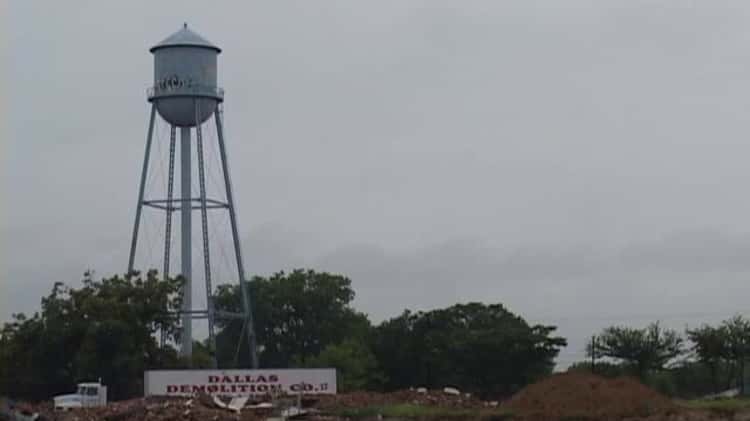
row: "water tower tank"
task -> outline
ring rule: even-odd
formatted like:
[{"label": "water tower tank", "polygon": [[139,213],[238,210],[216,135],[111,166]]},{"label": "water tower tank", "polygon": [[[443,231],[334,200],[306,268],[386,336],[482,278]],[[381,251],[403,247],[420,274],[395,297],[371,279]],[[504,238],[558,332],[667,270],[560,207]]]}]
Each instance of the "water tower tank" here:
[{"label": "water tower tank", "polygon": [[[191,30],[185,25],[181,29],[150,49],[154,56],[154,86],[148,90],[148,100],[155,102],[158,113],[168,122],[178,127],[192,127],[207,120],[213,113],[218,103],[223,100],[223,90],[217,87],[217,56],[222,50]],[[196,114],[196,103],[199,108]]]}]

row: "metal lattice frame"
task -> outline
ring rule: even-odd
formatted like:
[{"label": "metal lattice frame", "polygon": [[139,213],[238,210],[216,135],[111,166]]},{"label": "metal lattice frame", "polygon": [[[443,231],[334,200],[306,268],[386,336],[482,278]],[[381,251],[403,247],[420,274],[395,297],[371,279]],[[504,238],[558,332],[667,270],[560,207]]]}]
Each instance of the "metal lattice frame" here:
[{"label": "metal lattice frame", "polygon": [[[128,273],[133,273],[142,208],[145,206],[165,211],[166,216],[163,276],[168,277],[170,270],[172,226],[172,213],[179,210],[182,215],[182,275],[187,279],[184,291],[183,307],[175,316],[182,316],[183,330],[182,355],[190,355],[192,351],[192,335],[190,321],[197,319],[207,319],[209,326],[209,346],[212,353],[212,364],[216,368],[215,349],[215,318],[243,320],[243,335],[247,336],[249,347],[249,358],[253,369],[258,367],[256,339],[252,314],[251,299],[245,274],[238,229],[237,218],[224,138],[221,103],[214,112],[226,198],[226,202],[206,197],[205,166],[202,126],[198,120],[200,113],[199,100],[195,99],[196,137],[200,198],[191,198],[190,151],[190,128],[181,127],[181,198],[174,198],[174,180],[176,145],[176,127],[170,125],[170,141],[167,198],[144,200],[144,195],[156,114],[155,103],[152,107],[140,183],[136,213],[128,265]],[[231,228],[242,301],[242,314],[214,310],[207,213],[210,209],[225,209],[229,212]],[[207,308],[203,310],[192,309],[191,296],[192,285],[191,248],[191,214],[192,210],[200,210],[202,234]],[[165,332],[162,332],[162,344],[164,344]]]}]

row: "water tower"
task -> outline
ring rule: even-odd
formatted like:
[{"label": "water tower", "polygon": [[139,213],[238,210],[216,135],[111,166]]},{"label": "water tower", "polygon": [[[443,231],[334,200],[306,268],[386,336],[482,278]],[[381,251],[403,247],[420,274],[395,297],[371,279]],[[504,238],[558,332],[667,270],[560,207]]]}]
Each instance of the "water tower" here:
[{"label": "water tower", "polygon": [[[170,271],[172,216],[174,212],[180,212],[180,251],[181,273],[186,282],[182,292],[183,306],[179,315],[182,321],[181,356],[192,356],[192,319],[208,319],[209,346],[214,354],[213,363],[216,367],[214,326],[217,316],[243,319],[249,345],[251,364],[257,369],[256,348],[252,317],[237,226],[237,219],[228,164],[222,117],[223,90],[217,86],[217,57],[222,50],[185,26],[149,50],[154,56],[154,85],[146,91],[151,109],[128,266],[129,274],[134,268],[141,216],[144,206],[165,211],[163,273],[167,277]],[[218,313],[214,310],[207,211],[228,211],[238,279],[241,289],[243,314]],[[145,198],[146,182],[157,113],[170,127],[166,197]],[[203,127],[212,116],[215,124],[226,201],[206,197],[206,161],[204,156]],[[193,282],[192,259],[192,215],[195,210],[200,213],[206,302],[206,309],[195,309],[192,300]],[[180,154],[180,196],[174,197],[175,161],[178,129]],[[192,181],[193,142],[195,142],[199,195],[193,198]]]}]

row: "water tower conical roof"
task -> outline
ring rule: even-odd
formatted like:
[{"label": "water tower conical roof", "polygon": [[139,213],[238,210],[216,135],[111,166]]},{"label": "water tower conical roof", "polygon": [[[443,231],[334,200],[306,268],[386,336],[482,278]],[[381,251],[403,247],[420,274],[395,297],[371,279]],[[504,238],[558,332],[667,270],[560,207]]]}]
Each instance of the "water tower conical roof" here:
[{"label": "water tower conical roof", "polygon": [[186,23],[182,28],[154,46],[149,51],[153,53],[156,50],[161,48],[179,46],[185,46],[202,47],[212,49],[221,53],[221,49],[193,31],[187,27]]}]

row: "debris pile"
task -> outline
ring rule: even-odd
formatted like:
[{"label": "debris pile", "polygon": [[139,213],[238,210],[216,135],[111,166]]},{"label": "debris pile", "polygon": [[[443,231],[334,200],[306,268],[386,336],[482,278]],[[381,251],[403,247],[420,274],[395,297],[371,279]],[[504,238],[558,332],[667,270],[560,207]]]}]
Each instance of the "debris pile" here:
[{"label": "debris pile", "polygon": [[[110,403],[103,407],[81,408],[63,412],[54,410],[51,403],[25,408],[20,405],[14,405],[15,412],[8,418],[3,418],[3,406],[0,404],[0,421],[106,421],[244,421],[289,420],[329,421],[341,419],[336,414],[345,408],[364,408],[405,404],[448,409],[445,413],[466,414],[454,419],[471,419],[475,416],[493,416],[496,406],[501,413],[507,409],[514,419],[526,421],[583,419],[581,420],[665,420],[700,421],[726,419],[720,415],[676,406],[672,401],[631,378],[609,379],[585,373],[572,372],[553,375],[535,384],[526,387],[506,402],[486,402],[456,389],[429,390],[422,388],[403,390],[390,393],[356,392],[333,395],[266,396],[261,398],[237,398],[197,395],[191,398],[163,397],[150,397]],[[434,419],[439,419],[442,412],[437,411]],[[5,415],[9,413],[5,404]]]},{"label": "debris pile", "polygon": [[246,399],[223,399],[215,398],[205,395],[200,395],[193,398],[143,398],[109,403],[104,407],[81,408],[68,411],[55,411],[50,408],[41,411],[43,420],[52,421],[167,421],[173,420],[216,421],[253,421],[267,418],[275,408],[270,405],[263,405],[259,402],[251,402]]},{"label": "debris pile", "polygon": [[0,421],[36,421],[41,419],[41,415],[35,411],[33,407],[29,405],[21,403],[17,403],[3,397],[0,397]]},{"label": "debris pile", "polygon": [[345,407],[356,408],[397,404],[409,404],[453,408],[479,408],[488,406],[488,403],[478,399],[470,394],[463,393],[453,388],[446,388],[442,390],[428,390],[424,388],[418,388],[387,393],[367,392],[354,392],[336,395],[321,395],[317,397],[319,402],[314,406],[322,410]]},{"label": "debris pile", "polygon": [[609,379],[586,373],[569,372],[553,375],[537,383],[524,388],[507,402],[506,406],[515,414],[534,419],[560,419],[582,417],[589,419],[617,419],[625,417],[645,417],[657,414],[665,414],[677,411],[675,405],[668,399],[634,379],[625,377],[613,379]]}]

